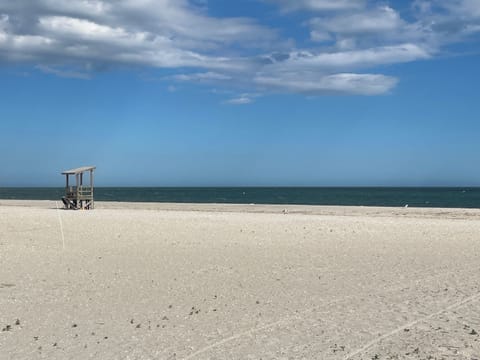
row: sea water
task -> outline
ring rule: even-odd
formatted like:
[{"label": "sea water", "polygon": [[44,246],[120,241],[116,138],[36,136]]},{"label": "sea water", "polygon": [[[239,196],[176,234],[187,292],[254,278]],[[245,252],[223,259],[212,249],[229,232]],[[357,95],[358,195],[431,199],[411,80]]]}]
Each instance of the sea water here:
[{"label": "sea water", "polygon": [[[480,208],[480,188],[451,188],[429,187],[414,188],[386,187],[213,187],[191,188],[159,187],[99,187],[94,190],[96,201],[154,202],[203,203],[274,204],[336,205],[357,206],[430,207],[459,208]],[[0,188],[0,199],[18,199],[59,200],[64,194],[64,188]]]}]

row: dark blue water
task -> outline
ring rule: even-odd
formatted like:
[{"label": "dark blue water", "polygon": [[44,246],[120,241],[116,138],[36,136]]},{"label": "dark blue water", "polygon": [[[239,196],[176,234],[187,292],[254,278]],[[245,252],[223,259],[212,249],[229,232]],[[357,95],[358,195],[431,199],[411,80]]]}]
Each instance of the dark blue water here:
[{"label": "dark blue water", "polygon": [[[225,187],[215,188],[158,188],[136,187],[105,187],[95,189],[95,199],[99,201],[157,202],[201,203],[284,204],[374,206],[403,206],[407,204],[412,207],[476,208],[480,208],[480,188],[378,188],[368,187],[362,188],[308,187],[263,187],[229,188]],[[58,200],[63,196],[64,188],[0,188],[0,199],[29,199]]]}]

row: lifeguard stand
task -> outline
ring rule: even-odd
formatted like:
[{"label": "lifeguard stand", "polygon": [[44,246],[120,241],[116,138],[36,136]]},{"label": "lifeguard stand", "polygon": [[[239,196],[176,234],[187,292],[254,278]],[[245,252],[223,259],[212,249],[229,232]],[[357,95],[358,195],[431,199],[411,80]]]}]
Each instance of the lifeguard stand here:
[{"label": "lifeguard stand", "polygon": [[[80,168],[63,171],[62,174],[66,176],[66,181],[65,196],[61,198],[65,209],[72,209],[77,210],[81,209],[86,210],[94,209],[94,199],[93,195],[94,191],[93,182],[93,174],[96,167],[94,166],[85,166]],[[88,172],[90,175],[90,180],[89,185],[84,185],[83,181],[84,179],[84,174]],[[70,176],[75,176],[75,186],[70,186]]]}]

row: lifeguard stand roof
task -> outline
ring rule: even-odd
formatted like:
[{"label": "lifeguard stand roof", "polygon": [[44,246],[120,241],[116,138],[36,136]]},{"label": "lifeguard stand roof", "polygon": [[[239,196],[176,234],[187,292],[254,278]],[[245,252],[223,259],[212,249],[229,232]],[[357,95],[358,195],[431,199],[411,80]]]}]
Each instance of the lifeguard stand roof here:
[{"label": "lifeguard stand roof", "polygon": [[96,167],[94,166],[86,166],[78,168],[67,170],[62,172],[63,175],[68,175],[77,174],[92,170],[96,169]]}]

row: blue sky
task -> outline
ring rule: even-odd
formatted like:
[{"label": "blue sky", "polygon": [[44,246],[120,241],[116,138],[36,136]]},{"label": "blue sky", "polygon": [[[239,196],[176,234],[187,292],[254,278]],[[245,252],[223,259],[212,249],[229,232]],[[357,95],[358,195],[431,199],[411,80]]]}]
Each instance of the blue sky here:
[{"label": "blue sky", "polygon": [[480,0],[363,1],[359,0],[191,0],[57,0],[19,1],[0,0],[0,186],[63,186],[60,170],[90,164],[97,166],[97,185],[110,186],[379,186],[480,186],[480,90]]}]

